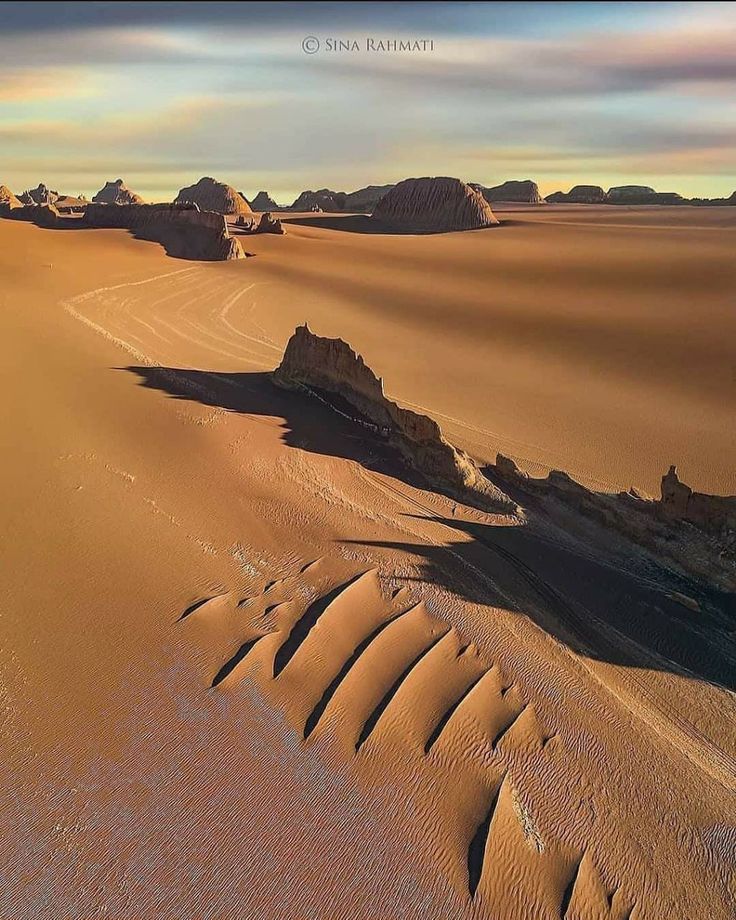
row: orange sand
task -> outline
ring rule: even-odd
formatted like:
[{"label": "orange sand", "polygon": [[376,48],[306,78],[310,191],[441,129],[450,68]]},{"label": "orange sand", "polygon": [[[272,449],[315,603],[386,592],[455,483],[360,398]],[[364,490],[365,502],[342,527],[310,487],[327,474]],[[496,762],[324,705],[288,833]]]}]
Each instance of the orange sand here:
[{"label": "orange sand", "polygon": [[406,483],[350,425],[304,397],[274,390],[267,378],[297,321],[350,341],[402,402],[429,407],[450,437],[482,458],[497,449],[614,484],[637,484],[653,491],[670,461],[694,487],[733,492],[733,379],[728,354],[734,331],[731,210],[584,210],[506,213],[512,223],[488,231],[431,237],[379,236],[290,223],[285,237],[248,237],[254,259],[224,264],[182,263],[120,231],[52,231],[0,220],[0,365],[4,379],[1,789],[0,918],[236,918],[566,918],[726,920],[732,916],[736,754],[733,625],[688,581],[675,585],[700,611],[674,601],[668,577],[605,548],[606,535],[579,543],[531,519],[527,526],[460,507]]}]

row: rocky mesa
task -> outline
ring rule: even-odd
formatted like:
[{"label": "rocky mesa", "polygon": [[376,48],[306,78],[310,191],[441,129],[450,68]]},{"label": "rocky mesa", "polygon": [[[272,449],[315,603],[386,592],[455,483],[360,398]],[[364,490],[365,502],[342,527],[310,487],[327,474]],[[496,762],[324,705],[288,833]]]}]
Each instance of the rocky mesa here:
[{"label": "rocky mesa", "polygon": [[516,510],[515,504],[486,478],[468,455],[452,446],[443,436],[439,425],[427,416],[403,408],[385,397],[382,382],[346,342],[313,334],[306,324],[297,328],[288,343],[281,363],[272,377],[276,384],[289,389],[301,389],[319,396],[336,397],[349,406],[355,420],[389,442],[401,455],[409,466],[425,478],[427,482],[461,500],[492,510],[511,512]]},{"label": "rocky mesa", "polygon": [[430,232],[444,232],[484,228],[498,224],[490,206],[481,193],[459,179],[448,177],[426,177],[406,179],[400,182],[386,193],[377,204],[370,218],[387,226],[407,231]]}]

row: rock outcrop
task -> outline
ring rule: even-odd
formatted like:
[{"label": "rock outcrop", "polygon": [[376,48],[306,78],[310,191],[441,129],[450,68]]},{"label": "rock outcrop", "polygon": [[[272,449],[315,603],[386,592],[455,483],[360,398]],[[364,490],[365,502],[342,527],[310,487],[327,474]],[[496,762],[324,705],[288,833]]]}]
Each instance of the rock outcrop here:
[{"label": "rock outcrop", "polygon": [[264,212],[261,217],[255,229],[255,233],[269,233],[283,235],[285,232],[280,219],[274,218],[270,212]]},{"label": "rock outcrop", "polygon": [[321,189],[316,191],[309,190],[302,192],[290,207],[290,210],[301,212],[319,211],[330,212],[337,212],[345,210],[345,204],[347,197],[346,192],[337,192],[327,189]]},{"label": "rock outcrop", "polygon": [[118,179],[113,181],[107,181],[103,187],[93,196],[92,201],[96,203],[122,205],[131,204],[142,204],[143,200],[141,196],[134,192],[128,189],[122,179]]},{"label": "rock outcrop", "polygon": [[266,191],[259,191],[250,204],[251,210],[255,212],[270,212],[279,210],[280,206],[272,199]]},{"label": "rock outcrop", "polygon": [[196,204],[202,212],[214,212],[225,215],[252,214],[251,208],[242,196],[233,187],[217,181],[210,177],[204,177],[195,184],[181,189],[175,199],[175,204]]},{"label": "rock outcrop", "polygon": [[162,243],[170,255],[180,258],[208,261],[218,261],[245,258],[239,239],[231,237],[224,215],[210,211],[202,211],[194,204],[167,204],[119,205],[115,207],[101,204],[89,204],[82,220],[87,226],[102,228],[123,228],[133,231],[138,237]]},{"label": "rock outcrop", "polygon": [[586,185],[576,185],[567,193],[561,192],[556,192],[546,197],[547,201],[553,203],[578,203],[595,204],[606,203],[608,199],[605,191],[600,186]]},{"label": "rock outcrop", "polygon": [[483,196],[489,202],[519,202],[537,204],[546,204],[545,199],[541,196],[538,186],[533,180],[510,180],[493,187],[485,187],[481,185],[473,185]]},{"label": "rock outcrop", "polygon": [[394,186],[390,184],[379,186],[368,186],[350,193],[346,197],[344,210],[352,212],[372,212],[378,203],[388,191],[390,191]]},{"label": "rock outcrop", "polygon": [[489,468],[489,474],[514,487],[537,498],[547,499],[573,510],[622,535],[662,557],[674,562],[683,570],[721,588],[736,590],[736,497],[715,496],[695,492],[679,481],[674,465],[662,479],[661,496],[658,500],[645,497],[634,489],[618,493],[599,493],[588,489],[562,471],[553,470],[544,478],[534,478],[521,471],[512,459],[499,454],[495,466]]},{"label": "rock outcrop", "polygon": [[59,229],[71,226],[130,230],[136,237],[161,243],[170,255],[178,258],[209,261],[217,261],[245,258],[240,241],[230,236],[225,216],[212,212],[201,212],[196,205],[156,204],[136,204],[112,206],[105,204],[89,203],[80,217],[64,217],[54,205],[30,205],[4,210],[2,216],[18,220],[28,220],[40,226]]},{"label": "rock outcrop", "polygon": [[437,423],[431,418],[400,407],[385,396],[382,383],[348,344],[340,339],[323,338],[312,333],[306,325],[297,328],[288,343],[281,363],[273,375],[274,382],[285,388],[300,389],[316,394],[329,403],[330,398],[339,399],[354,419],[394,446],[408,464],[430,483],[460,499],[486,508],[510,512],[516,510],[514,503],[484,477],[472,459],[445,440]]},{"label": "rock outcrop", "polygon": [[637,205],[659,204],[664,205],[684,204],[688,202],[682,196],[675,192],[657,192],[652,187],[631,185],[610,188],[607,194],[608,203],[614,204]]},{"label": "rock outcrop", "polygon": [[431,232],[442,232],[483,228],[499,224],[490,206],[481,194],[459,179],[447,177],[427,178],[406,179],[400,182],[384,195],[375,207],[371,219],[387,226],[408,231]]},{"label": "rock outcrop", "polygon": [[7,209],[21,207],[22,203],[6,185],[0,185],[0,207],[3,207]]},{"label": "rock outcrop", "polygon": [[26,190],[18,197],[21,203],[25,205],[46,205],[53,204],[60,196],[58,192],[49,189],[45,184],[41,183],[34,189]]}]

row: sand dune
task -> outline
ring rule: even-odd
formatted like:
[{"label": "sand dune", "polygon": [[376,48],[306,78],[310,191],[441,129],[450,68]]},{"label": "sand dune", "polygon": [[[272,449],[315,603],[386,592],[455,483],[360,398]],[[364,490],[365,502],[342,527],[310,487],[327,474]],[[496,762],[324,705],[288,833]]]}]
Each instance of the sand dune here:
[{"label": "sand dune", "polygon": [[285,236],[249,236],[250,260],[211,264],[182,262],[120,230],[56,231],[0,220],[4,463],[2,788],[0,917],[394,918],[404,917],[728,920],[732,915],[736,754],[732,609],[725,598],[590,528],[581,536],[530,509],[527,523],[467,507],[416,485],[374,439],[312,398],[275,389],[269,377],[297,323],[345,339],[367,356],[392,398],[430,413],[452,440],[483,461],[502,449],[538,469],[558,465],[591,481],[654,488],[671,461],[698,489],[733,493],[732,244],[727,208],[686,218],[666,211],[603,209],[548,208],[506,212],[507,225],[488,231],[419,237],[382,235],[331,229],[294,217]]}]

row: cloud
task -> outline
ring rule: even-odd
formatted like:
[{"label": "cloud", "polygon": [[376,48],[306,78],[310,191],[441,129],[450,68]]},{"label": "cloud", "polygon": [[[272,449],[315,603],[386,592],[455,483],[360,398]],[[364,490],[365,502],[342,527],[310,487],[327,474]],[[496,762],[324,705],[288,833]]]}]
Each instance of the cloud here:
[{"label": "cloud", "polygon": [[80,69],[56,68],[8,68],[0,65],[0,103],[22,103],[94,95],[97,91],[87,73]]}]

